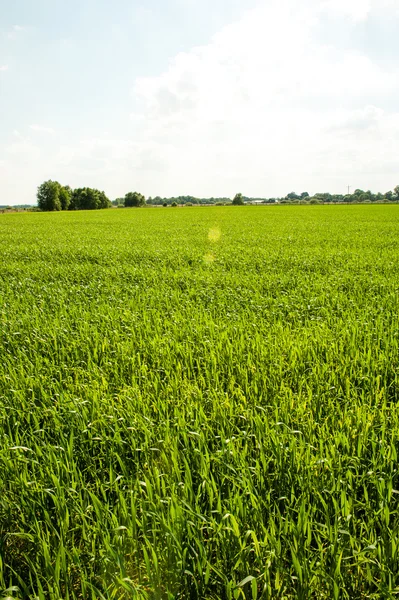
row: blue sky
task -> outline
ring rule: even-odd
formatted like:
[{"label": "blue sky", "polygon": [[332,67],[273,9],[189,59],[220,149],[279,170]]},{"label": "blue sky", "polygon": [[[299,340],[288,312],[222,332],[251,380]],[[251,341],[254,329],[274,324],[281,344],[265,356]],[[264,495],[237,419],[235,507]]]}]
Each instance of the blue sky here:
[{"label": "blue sky", "polygon": [[0,204],[33,203],[37,186],[49,177],[74,187],[86,185],[103,189],[112,199],[134,189],[148,196],[190,194],[202,196],[233,196],[238,190],[247,195],[278,196],[293,190],[344,192],[347,185],[383,192],[399,184],[399,44],[397,40],[399,9],[396,0],[183,0],[114,0],[12,0],[0,1]]}]

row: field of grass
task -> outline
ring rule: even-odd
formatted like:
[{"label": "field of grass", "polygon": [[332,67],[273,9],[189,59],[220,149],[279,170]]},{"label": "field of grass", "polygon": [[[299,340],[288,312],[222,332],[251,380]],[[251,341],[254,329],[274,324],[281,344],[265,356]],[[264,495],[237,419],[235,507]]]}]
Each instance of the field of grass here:
[{"label": "field of grass", "polygon": [[0,215],[0,598],[45,599],[329,599],[391,598],[399,594],[399,487],[398,464],[399,437],[398,385],[399,363],[399,206],[311,207],[226,207]]}]

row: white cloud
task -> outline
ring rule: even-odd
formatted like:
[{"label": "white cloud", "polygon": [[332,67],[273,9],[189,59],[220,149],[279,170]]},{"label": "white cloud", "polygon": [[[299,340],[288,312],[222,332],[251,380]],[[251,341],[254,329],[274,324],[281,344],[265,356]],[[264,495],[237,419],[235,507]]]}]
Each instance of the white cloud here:
[{"label": "white cloud", "polygon": [[55,132],[55,130],[53,128],[41,126],[36,124],[32,124],[31,126],[30,124],[30,129],[36,132],[43,133],[54,134]]},{"label": "white cloud", "polygon": [[16,141],[8,145],[5,149],[8,154],[15,157],[28,160],[34,160],[40,157],[41,153],[39,146],[33,143],[31,139],[22,135],[18,130],[14,130],[13,135],[16,139]]},{"label": "white cloud", "polygon": [[[350,0],[331,3],[312,0],[279,2],[271,0],[261,3],[238,22],[226,27],[216,35],[208,45],[194,48],[175,57],[166,71],[158,76],[137,79],[133,90],[136,106],[132,117],[137,133],[136,139],[144,149],[151,144],[153,160],[160,159],[168,166],[157,180],[166,193],[189,191],[200,194],[233,194],[238,187],[250,194],[277,194],[292,186],[341,189],[340,172],[347,172],[349,164],[365,177],[373,178],[373,157],[381,157],[384,135],[390,135],[391,151],[399,152],[397,115],[392,116],[379,108],[387,97],[399,97],[399,82],[396,71],[385,70],[367,55],[318,42],[315,34],[319,21],[333,9],[340,18],[357,20],[366,18],[372,4],[365,0]],[[145,187],[155,193],[149,176],[139,174]],[[357,146],[354,132],[362,131],[363,148]],[[350,143],[346,138],[349,131],[353,134]],[[396,129],[389,134],[388,123]],[[379,184],[379,177],[374,177],[375,186]]]},{"label": "white cloud", "polygon": [[9,66],[7,65],[0,65],[0,72],[4,72],[8,70],[9,68]]},{"label": "white cloud", "polygon": [[[351,34],[363,28],[363,22],[380,16],[396,18],[398,0],[259,0],[258,5],[239,20],[223,28],[206,44],[178,54],[170,62],[169,67],[155,76],[138,78],[132,87],[131,113],[125,124],[126,131],[121,138],[111,131],[75,141],[73,132],[63,134],[63,145],[59,147],[55,130],[45,125],[34,124],[30,126],[32,140],[15,131],[14,143],[6,148],[7,170],[14,177],[24,166],[24,185],[36,186],[41,180],[51,177],[74,186],[92,185],[106,190],[111,197],[119,196],[133,187],[148,195],[171,195],[186,193],[206,196],[231,195],[239,191],[249,195],[276,196],[295,190],[344,192],[347,185],[385,191],[397,184],[397,165],[394,159],[399,153],[399,94],[399,76],[388,62],[376,62],[368,47],[360,51],[351,41]],[[328,28],[328,45],[321,33]],[[351,42],[340,36],[343,29]]]},{"label": "white cloud", "polygon": [[384,124],[386,115],[383,109],[370,105],[350,112],[345,112],[338,117],[337,122],[331,126],[331,131],[339,131],[351,134],[359,135],[360,132],[371,131],[375,132]]},{"label": "white cloud", "polygon": [[362,21],[368,18],[372,8],[372,0],[325,0],[322,5],[322,9],[335,16],[344,16],[348,17],[354,21]]},{"label": "white cloud", "polygon": [[27,29],[26,27],[18,25],[14,25],[11,30],[7,33],[7,38],[13,40],[17,38],[18,36],[19,35],[26,31]]},{"label": "white cloud", "polygon": [[5,150],[11,155],[17,156],[22,159],[26,159],[27,161],[34,160],[40,157],[41,152],[39,147],[32,143],[32,141],[28,139],[21,139],[9,145]]},{"label": "white cloud", "polygon": [[389,15],[391,19],[399,17],[399,9],[397,0],[320,0],[320,9],[321,13],[325,13],[330,17],[346,18],[355,23],[363,22],[376,16],[380,17],[385,15]]}]

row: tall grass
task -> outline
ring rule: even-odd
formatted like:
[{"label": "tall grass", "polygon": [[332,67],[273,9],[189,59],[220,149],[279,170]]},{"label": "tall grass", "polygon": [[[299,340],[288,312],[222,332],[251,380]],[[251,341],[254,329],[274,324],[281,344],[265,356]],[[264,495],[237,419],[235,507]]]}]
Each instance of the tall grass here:
[{"label": "tall grass", "polygon": [[395,206],[359,207],[270,207],[107,211],[100,213],[1,215],[0,221],[0,597],[51,599],[331,599],[394,598],[399,592],[398,372],[399,208]]}]

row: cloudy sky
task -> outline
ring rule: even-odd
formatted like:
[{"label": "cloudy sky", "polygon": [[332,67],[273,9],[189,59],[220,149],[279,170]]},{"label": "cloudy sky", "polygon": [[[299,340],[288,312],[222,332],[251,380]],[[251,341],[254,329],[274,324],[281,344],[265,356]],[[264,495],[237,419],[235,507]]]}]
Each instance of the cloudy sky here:
[{"label": "cloudy sky", "polygon": [[111,199],[136,189],[147,196],[191,194],[199,196],[232,196],[238,191],[251,196],[281,196],[291,191],[344,193],[348,185],[385,192],[399,183],[399,0],[161,0],[0,0],[0,204],[33,203],[37,186],[49,177],[74,187],[86,185],[103,189]]}]

